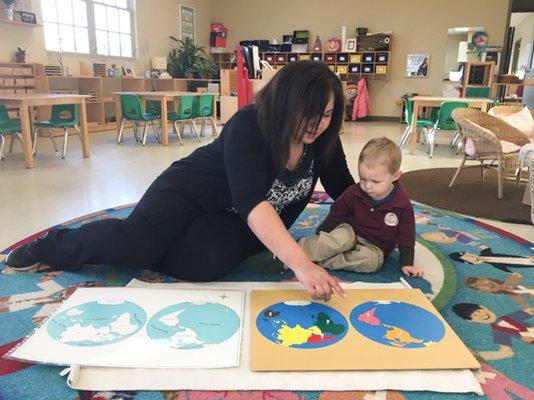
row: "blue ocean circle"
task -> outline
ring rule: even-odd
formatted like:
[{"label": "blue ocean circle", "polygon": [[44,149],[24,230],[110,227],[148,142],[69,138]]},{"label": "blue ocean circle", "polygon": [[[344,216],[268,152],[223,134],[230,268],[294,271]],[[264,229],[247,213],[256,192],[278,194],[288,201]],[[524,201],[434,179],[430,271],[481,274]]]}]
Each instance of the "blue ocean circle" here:
[{"label": "blue ocean circle", "polygon": [[137,332],[145,325],[147,318],[146,312],[138,305],[130,301],[108,302],[91,301],[70,308],[51,318],[47,323],[47,332],[52,338],[61,343],[78,346],[96,346],[112,344],[124,340]]},{"label": "blue ocean circle", "polygon": [[263,336],[270,341],[286,347],[302,349],[314,349],[332,345],[343,339],[348,330],[348,323],[342,314],[333,308],[320,303],[305,301],[281,302],[270,305],[262,310],[256,317],[256,327]]},{"label": "blue ocean circle", "polygon": [[440,341],[445,336],[445,327],[441,320],[427,310],[415,305],[399,301],[368,301],[353,308],[350,314],[350,321],[353,327],[361,334],[372,341],[389,346],[404,348],[418,348],[427,347]]},{"label": "blue ocean circle", "polygon": [[147,327],[147,333],[150,338],[161,342],[168,347],[179,349],[197,349],[212,346],[226,341],[236,333],[240,326],[240,318],[234,310],[222,304],[207,302],[203,303],[189,302],[182,302],[167,307],[159,311],[148,320]]}]

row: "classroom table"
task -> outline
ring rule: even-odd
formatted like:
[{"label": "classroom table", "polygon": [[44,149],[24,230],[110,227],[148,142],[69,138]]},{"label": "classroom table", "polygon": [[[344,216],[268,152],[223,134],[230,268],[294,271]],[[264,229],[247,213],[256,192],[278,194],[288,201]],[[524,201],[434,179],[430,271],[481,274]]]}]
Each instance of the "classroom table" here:
[{"label": "classroom table", "polygon": [[120,128],[120,119],[122,115],[120,101],[120,96],[126,94],[135,95],[144,100],[158,100],[161,104],[161,139],[163,145],[169,145],[168,124],[167,118],[162,117],[166,116],[168,111],[167,102],[172,101],[179,97],[188,95],[191,96],[199,96],[205,94],[213,95],[213,112],[212,116],[215,118],[216,109],[215,104],[218,93],[187,92],[179,91],[142,91],[137,92],[114,92],[110,93],[115,96],[115,113],[117,117],[117,131],[119,134]]},{"label": "classroom table", "polygon": [[409,99],[413,102],[413,110],[409,141],[409,154],[414,155],[415,146],[417,139],[416,131],[417,129],[417,119],[420,107],[439,107],[443,101],[460,101],[468,103],[468,107],[481,109],[483,112],[487,111],[489,106],[492,102],[492,100],[485,98],[454,98],[446,97],[424,96],[415,96]]},{"label": "classroom table", "polygon": [[26,168],[34,168],[34,161],[32,151],[32,123],[31,118],[32,112],[30,111],[33,107],[69,104],[78,104],[78,115],[81,134],[82,152],[84,158],[88,158],[90,155],[88,135],[87,122],[86,99],[92,97],[88,95],[64,94],[38,93],[30,94],[4,94],[0,95],[0,104],[13,107],[19,109],[19,113],[22,130],[24,156]]}]

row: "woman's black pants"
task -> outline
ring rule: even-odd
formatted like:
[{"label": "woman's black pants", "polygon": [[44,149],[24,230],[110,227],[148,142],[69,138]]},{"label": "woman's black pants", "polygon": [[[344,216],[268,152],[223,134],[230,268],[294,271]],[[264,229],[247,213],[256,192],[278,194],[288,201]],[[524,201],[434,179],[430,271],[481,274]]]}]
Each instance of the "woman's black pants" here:
[{"label": "woman's black pants", "polygon": [[248,257],[265,248],[237,213],[227,211],[207,212],[201,208],[195,200],[188,195],[163,187],[156,180],[129,216],[125,219],[105,219],[89,223],[74,229],[67,228],[50,231],[38,246],[44,262],[55,268],[66,270],[75,270],[85,265],[110,265],[123,268],[150,269],[168,274],[177,278],[192,281],[212,281],[224,276]]}]

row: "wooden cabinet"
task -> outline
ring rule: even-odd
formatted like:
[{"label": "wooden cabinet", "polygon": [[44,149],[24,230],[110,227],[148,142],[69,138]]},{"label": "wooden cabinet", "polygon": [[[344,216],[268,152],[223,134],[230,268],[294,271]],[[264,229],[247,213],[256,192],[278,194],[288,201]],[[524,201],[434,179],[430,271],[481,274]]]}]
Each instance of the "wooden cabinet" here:
[{"label": "wooden cabinet", "polygon": [[318,53],[289,53],[267,52],[260,53],[260,59],[266,61],[276,69],[280,69],[288,63],[299,60],[306,60],[321,61],[328,65],[331,70],[339,74],[340,78],[344,81],[352,82],[356,81],[362,76],[371,79],[387,79],[389,76],[391,53],[392,36],[387,34],[379,34],[375,35],[357,36],[357,43],[356,52]]},{"label": "wooden cabinet", "polygon": [[[41,64],[3,63],[0,63],[0,94],[19,94],[40,92],[39,82],[35,76],[43,73]],[[8,112],[11,118],[18,118],[18,110],[15,108],[8,108]]]},{"label": "wooden cabinet", "polygon": [[219,70],[226,69],[231,69],[235,67],[236,67],[235,52],[225,52],[217,53],[212,50],[211,57],[212,61],[218,66]]},{"label": "wooden cabinet", "polygon": [[494,77],[495,62],[491,61],[487,62],[465,62],[462,83],[462,97],[481,97],[490,98]]}]

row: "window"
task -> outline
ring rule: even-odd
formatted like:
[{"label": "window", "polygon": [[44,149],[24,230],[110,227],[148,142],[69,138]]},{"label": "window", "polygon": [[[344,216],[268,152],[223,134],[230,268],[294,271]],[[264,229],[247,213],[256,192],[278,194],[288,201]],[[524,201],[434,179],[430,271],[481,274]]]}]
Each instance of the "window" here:
[{"label": "window", "polygon": [[97,55],[132,57],[131,13],[128,4],[128,0],[93,0],[94,4],[94,13]]},{"label": "window", "polygon": [[95,55],[121,57],[133,57],[133,47],[134,39],[132,30],[133,10],[133,0],[42,0],[43,20],[45,35],[45,46],[48,51],[56,51],[82,53]]},{"label": "window", "polygon": [[47,50],[54,51],[85,53],[89,53],[89,39],[88,30],[87,7],[86,1],[80,0],[42,0],[43,19],[45,38],[45,45]]}]

